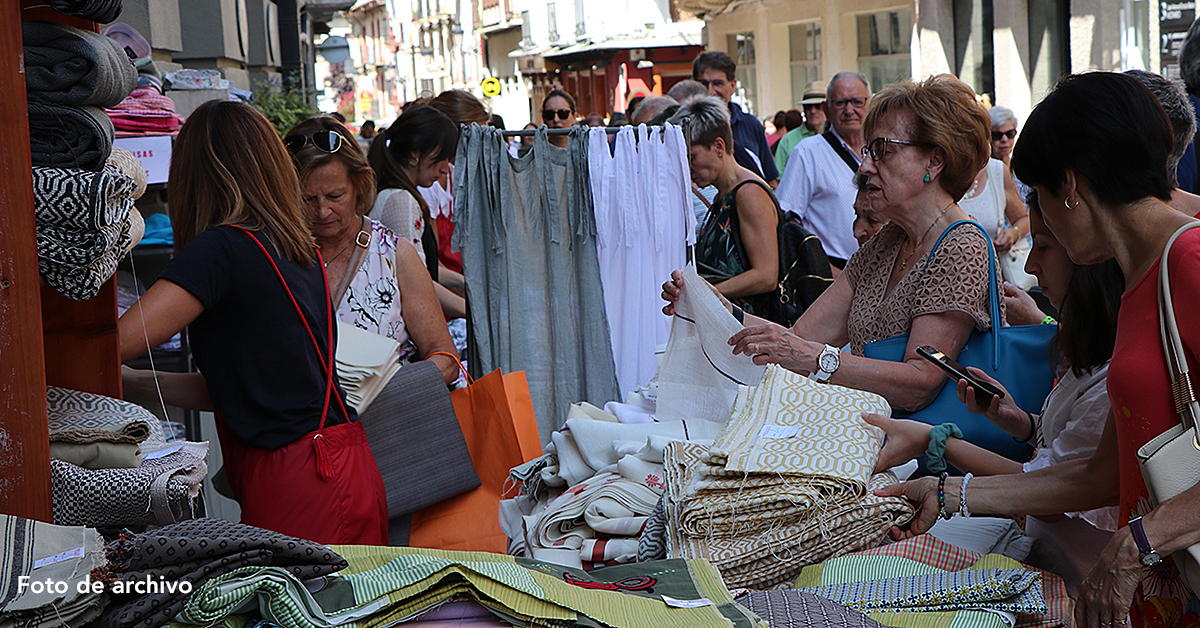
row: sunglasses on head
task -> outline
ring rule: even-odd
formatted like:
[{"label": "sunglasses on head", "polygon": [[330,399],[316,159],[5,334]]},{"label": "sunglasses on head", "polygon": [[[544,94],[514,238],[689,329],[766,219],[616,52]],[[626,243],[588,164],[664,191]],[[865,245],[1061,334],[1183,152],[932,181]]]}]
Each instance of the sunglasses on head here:
[{"label": "sunglasses on head", "polygon": [[556,114],[560,120],[567,120],[571,118],[573,113],[570,109],[560,109],[556,110],[542,110],[543,119],[548,121],[554,119]]},{"label": "sunglasses on head", "polygon": [[320,151],[327,153],[335,153],[340,149],[343,143],[343,137],[335,131],[323,130],[309,135],[291,135],[284,139],[286,146],[291,153],[296,153],[303,149],[310,143]]},{"label": "sunglasses on head", "polygon": [[1003,132],[997,131],[992,131],[991,136],[993,141],[998,141],[1002,138],[1013,139],[1017,133],[1016,129],[1012,129]]}]

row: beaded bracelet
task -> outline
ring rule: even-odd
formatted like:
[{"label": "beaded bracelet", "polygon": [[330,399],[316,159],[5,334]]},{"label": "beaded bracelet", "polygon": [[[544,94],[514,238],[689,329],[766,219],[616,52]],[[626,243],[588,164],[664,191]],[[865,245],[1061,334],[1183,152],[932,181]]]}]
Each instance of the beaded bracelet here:
[{"label": "beaded bracelet", "polygon": [[945,483],[948,476],[948,472],[943,472],[939,475],[938,490],[939,515],[943,520],[948,520],[953,516],[952,513],[947,512],[945,508]]},{"label": "beaded bracelet", "polygon": [[970,512],[967,503],[967,488],[970,480],[974,477],[972,473],[967,473],[962,480],[960,491],[960,503],[959,514],[965,518],[970,518]]}]

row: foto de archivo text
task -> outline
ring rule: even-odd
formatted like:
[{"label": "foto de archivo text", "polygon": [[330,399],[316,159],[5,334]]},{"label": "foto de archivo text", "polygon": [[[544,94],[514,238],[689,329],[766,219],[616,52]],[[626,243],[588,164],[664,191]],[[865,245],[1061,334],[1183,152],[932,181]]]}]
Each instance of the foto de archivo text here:
[{"label": "foto de archivo text", "polygon": [[[175,581],[152,578],[148,576],[141,580],[134,580],[106,582],[91,579],[89,574],[85,579],[74,584],[76,593],[83,594],[91,593],[98,594],[107,591],[114,594],[140,594],[179,593],[188,594],[192,593],[192,583],[187,581]],[[48,579],[34,580],[29,576],[18,576],[18,596],[27,591],[34,594],[50,593],[55,594],[66,594],[72,587],[70,582]]]}]

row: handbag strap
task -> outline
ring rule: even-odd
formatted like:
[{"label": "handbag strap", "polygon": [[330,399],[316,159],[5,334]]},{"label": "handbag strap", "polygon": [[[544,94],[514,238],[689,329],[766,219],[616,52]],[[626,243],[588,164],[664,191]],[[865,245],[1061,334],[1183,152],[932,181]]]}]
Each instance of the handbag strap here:
[{"label": "handbag strap", "polygon": [[836,136],[831,128],[820,135],[830,144],[830,145],[837,154],[843,160],[853,173],[857,173],[859,168],[859,164],[855,158]]},{"label": "handbag strap", "polygon": [[332,350],[334,343],[334,330],[331,301],[325,267],[319,249],[316,251],[318,265],[320,263],[325,291],[325,303],[327,307],[328,341],[331,350],[328,358],[324,355],[306,318],[276,263],[259,239],[248,229],[235,225],[236,228],[244,232],[252,239],[274,270],[302,323],[316,352],[326,379],[325,399],[318,431],[324,429],[328,414],[331,396],[336,397],[345,418],[349,421],[349,415],[340,395],[333,395],[334,357]]},{"label": "handbag strap", "polygon": [[1200,408],[1190,377],[1190,369],[1179,333],[1174,311],[1169,276],[1169,255],[1171,247],[1177,238],[1186,231],[1200,226],[1200,222],[1194,221],[1181,227],[1172,234],[1165,246],[1160,260],[1159,289],[1158,293],[1160,330],[1170,376],[1175,408],[1185,427],[1198,431]]},{"label": "handbag strap", "polygon": [[953,223],[942,232],[926,259],[925,269],[927,269],[937,249],[950,232],[960,225],[967,224],[972,226],[979,230],[987,243],[989,272],[988,276],[989,304],[991,326],[990,330],[993,344],[993,369],[998,370],[1002,361],[1000,337],[997,332],[1003,321],[1000,314],[1000,298],[998,284],[996,258],[993,244],[986,231],[979,224],[972,220],[961,220]]}]

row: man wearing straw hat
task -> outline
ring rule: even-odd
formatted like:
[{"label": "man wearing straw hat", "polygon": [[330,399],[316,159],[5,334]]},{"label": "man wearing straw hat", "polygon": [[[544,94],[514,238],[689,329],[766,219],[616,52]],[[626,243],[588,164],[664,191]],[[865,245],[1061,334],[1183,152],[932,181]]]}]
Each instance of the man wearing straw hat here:
[{"label": "man wearing straw hat", "polygon": [[812,81],[805,86],[802,100],[796,104],[803,109],[804,123],[786,133],[778,142],[775,153],[775,162],[778,170],[782,175],[786,166],[788,155],[796,144],[801,140],[822,132],[826,121],[824,106],[826,99],[827,84],[822,81]]}]

